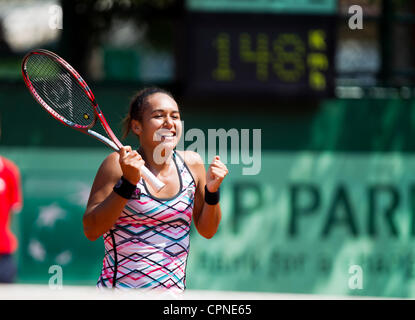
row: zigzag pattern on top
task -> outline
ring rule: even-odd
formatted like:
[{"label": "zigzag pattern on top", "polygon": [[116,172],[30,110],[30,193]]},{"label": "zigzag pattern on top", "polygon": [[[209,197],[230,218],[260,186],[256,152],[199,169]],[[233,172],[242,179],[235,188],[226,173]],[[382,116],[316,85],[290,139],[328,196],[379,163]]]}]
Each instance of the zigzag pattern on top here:
[{"label": "zigzag pattern on top", "polygon": [[180,292],[185,289],[185,273],[189,247],[189,234],[194,203],[195,182],[188,168],[181,157],[175,152],[173,157],[180,180],[180,189],[177,195],[169,199],[160,199],[153,196],[149,193],[142,178],[139,183],[141,194],[140,199],[133,199],[129,200],[121,215],[111,230],[104,235],[105,254],[101,274],[97,284],[98,287],[132,288],[164,289]]}]

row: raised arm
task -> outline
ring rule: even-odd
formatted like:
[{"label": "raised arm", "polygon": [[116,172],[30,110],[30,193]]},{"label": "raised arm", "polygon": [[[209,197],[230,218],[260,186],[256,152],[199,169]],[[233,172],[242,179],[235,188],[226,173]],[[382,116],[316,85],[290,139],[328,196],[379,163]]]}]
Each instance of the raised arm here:
[{"label": "raised arm", "polygon": [[215,157],[212,162],[207,171],[207,173],[202,158],[196,153],[187,151],[185,155],[196,181],[195,201],[193,215],[194,223],[199,234],[208,239],[214,236],[217,231],[222,215],[220,203],[212,205],[205,202],[205,185],[209,192],[213,193],[217,192],[224,178],[228,174],[228,170],[226,167],[220,160],[218,156]]},{"label": "raised arm", "polygon": [[94,241],[106,232],[110,230],[121,214],[124,207],[129,199],[124,198],[113,191],[114,185],[119,181],[122,176],[133,185],[137,184],[140,178],[140,169],[144,162],[136,151],[132,151],[130,147],[122,147],[119,154],[115,152],[111,154],[107,157],[99,168],[93,183],[86,210],[83,217],[83,221],[84,233],[89,240]]}]

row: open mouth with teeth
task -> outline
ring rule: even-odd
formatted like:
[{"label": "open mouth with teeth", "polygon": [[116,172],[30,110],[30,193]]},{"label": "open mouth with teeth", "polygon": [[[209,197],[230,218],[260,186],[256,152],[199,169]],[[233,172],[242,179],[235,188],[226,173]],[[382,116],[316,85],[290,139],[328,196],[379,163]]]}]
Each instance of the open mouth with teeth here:
[{"label": "open mouth with teeth", "polygon": [[158,132],[157,134],[160,139],[159,140],[163,142],[166,141],[172,141],[176,137],[176,133],[175,132],[171,132],[161,131],[162,132]]}]

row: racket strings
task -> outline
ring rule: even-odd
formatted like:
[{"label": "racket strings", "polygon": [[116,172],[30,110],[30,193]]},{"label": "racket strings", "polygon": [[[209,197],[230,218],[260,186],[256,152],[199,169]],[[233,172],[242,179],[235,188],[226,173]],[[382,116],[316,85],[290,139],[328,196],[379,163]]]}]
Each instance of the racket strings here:
[{"label": "racket strings", "polygon": [[26,62],[26,70],[28,77],[34,88],[37,94],[48,106],[62,117],[75,124],[85,127],[90,126],[94,120],[94,111],[90,100],[82,87],[73,75],[60,64],[50,57],[39,54],[35,54],[30,56]]}]

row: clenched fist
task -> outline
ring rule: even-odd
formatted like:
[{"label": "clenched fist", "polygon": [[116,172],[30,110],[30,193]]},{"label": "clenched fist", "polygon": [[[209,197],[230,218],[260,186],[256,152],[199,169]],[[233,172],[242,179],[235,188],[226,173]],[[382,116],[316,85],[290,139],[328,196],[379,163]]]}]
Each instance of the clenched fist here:
[{"label": "clenched fist", "polygon": [[222,163],[219,156],[215,156],[215,157],[209,167],[207,172],[206,179],[206,186],[209,192],[216,192],[219,188],[224,178],[228,173],[228,170],[225,164]]},{"label": "clenched fist", "polygon": [[125,146],[120,149],[119,153],[120,157],[119,158],[119,163],[121,167],[123,173],[123,177],[127,180],[132,184],[136,185],[140,181],[141,173],[140,169],[146,164],[138,152],[134,150],[129,146]]}]

